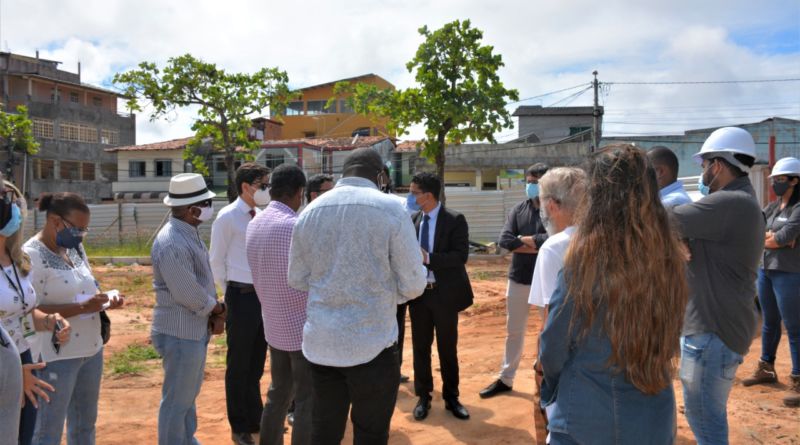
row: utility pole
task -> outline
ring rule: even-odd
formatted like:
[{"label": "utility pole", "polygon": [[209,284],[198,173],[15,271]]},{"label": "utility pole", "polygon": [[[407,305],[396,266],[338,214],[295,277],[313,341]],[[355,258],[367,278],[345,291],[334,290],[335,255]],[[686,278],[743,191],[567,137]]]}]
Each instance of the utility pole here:
[{"label": "utility pole", "polygon": [[592,145],[592,152],[596,151],[599,147],[601,136],[601,129],[600,118],[603,114],[599,107],[599,100],[598,95],[599,83],[597,77],[598,73],[596,70],[592,73],[594,77],[593,84],[594,95],[593,112],[593,122]]}]

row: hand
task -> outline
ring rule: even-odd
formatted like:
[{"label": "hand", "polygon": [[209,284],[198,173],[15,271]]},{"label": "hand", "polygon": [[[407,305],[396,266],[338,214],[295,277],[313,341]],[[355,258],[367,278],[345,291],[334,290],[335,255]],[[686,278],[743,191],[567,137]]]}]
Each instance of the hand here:
[{"label": "hand", "polygon": [[536,375],[543,376],[543,369],[541,363],[538,358],[535,360],[533,368],[536,374]]},{"label": "hand", "polygon": [[106,309],[111,310],[118,309],[122,307],[124,305],[125,301],[125,297],[123,294],[119,294],[117,298],[115,299],[110,299],[110,306]]},{"label": "hand", "polygon": [[684,242],[680,242],[679,244],[679,248],[680,252],[684,258],[685,261],[691,261],[691,252],[688,245]]},{"label": "hand", "polygon": [[23,369],[23,382],[24,396],[22,401],[23,407],[25,404],[25,397],[32,403],[34,407],[38,408],[37,395],[47,402],[50,403],[49,395],[44,391],[45,389],[51,392],[55,392],[55,389],[45,381],[38,378],[33,374],[33,370],[43,369],[47,364],[41,361],[40,363],[28,364],[22,365]]},{"label": "hand", "polygon": [[71,327],[69,322],[58,313],[54,313],[53,316],[55,320],[61,323],[62,329],[55,334],[59,344],[64,344],[68,342],[70,337],[71,331]]},{"label": "hand", "polygon": [[109,301],[108,295],[103,293],[99,293],[92,297],[92,298],[81,304],[82,313],[88,314],[97,312],[101,311],[104,304]]},{"label": "hand", "polygon": [[213,309],[212,310],[210,315],[213,316],[219,316],[225,313],[226,309],[224,302],[217,302]]}]

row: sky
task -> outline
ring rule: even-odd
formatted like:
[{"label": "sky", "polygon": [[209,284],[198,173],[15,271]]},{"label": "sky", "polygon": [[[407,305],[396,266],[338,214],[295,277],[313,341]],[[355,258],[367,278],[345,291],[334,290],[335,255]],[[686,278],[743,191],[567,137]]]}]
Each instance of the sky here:
[{"label": "sky", "polygon": [[[505,64],[498,74],[505,85],[518,90],[521,98],[538,97],[507,106],[511,112],[519,105],[574,106],[593,104],[589,87],[594,69],[599,72],[601,106],[605,107],[603,135],[650,134],[681,134],[684,130],[759,121],[774,116],[800,119],[800,81],[752,83],[630,85],[626,82],[678,82],[800,79],[800,0],[772,1],[643,1],[507,0],[502,2],[469,0],[383,0],[270,2],[245,0],[214,1],[210,0],[0,0],[0,48],[23,54],[63,61],[61,68],[75,73],[80,60],[82,82],[113,88],[112,76],[147,60],[163,66],[170,57],[188,53],[232,72],[253,72],[263,67],[277,67],[287,72],[293,89],[369,73],[379,74],[399,88],[414,86],[414,76],[404,68],[423,39],[416,30],[424,25],[435,29],[455,19],[467,19],[484,32],[484,43],[493,46]],[[190,136],[194,112],[188,109],[151,123],[147,113],[137,114],[137,144]],[[517,137],[517,128],[500,131],[495,137],[501,142]],[[403,138],[412,139],[424,136],[420,125]],[[577,87],[557,94],[542,95],[570,87]]]}]

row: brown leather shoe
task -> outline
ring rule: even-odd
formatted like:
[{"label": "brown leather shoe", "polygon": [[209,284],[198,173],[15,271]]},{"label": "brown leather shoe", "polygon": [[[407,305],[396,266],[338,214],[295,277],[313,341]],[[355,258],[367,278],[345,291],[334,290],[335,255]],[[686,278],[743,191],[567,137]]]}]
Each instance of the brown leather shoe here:
[{"label": "brown leather shoe", "polygon": [[744,379],[742,381],[743,386],[747,387],[758,384],[778,383],[777,375],[773,364],[759,360],[758,365],[752,376]]},{"label": "brown leather shoe", "polygon": [[791,382],[791,386],[788,390],[787,395],[783,398],[783,402],[785,406],[790,407],[800,407],[800,375],[790,375]]}]

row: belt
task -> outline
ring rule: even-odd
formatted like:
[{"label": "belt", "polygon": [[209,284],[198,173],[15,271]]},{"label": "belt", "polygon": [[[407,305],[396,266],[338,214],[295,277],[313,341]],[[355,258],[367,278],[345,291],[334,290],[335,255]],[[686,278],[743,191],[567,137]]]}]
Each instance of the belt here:
[{"label": "belt", "polygon": [[239,289],[240,293],[255,293],[255,289],[253,284],[249,283],[244,283],[232,281],[228,281],[227,284],[228,286]]}]

